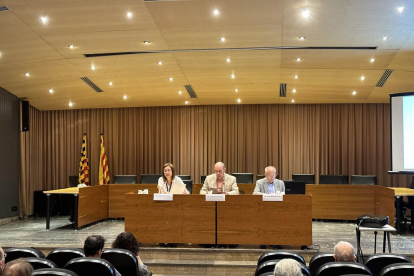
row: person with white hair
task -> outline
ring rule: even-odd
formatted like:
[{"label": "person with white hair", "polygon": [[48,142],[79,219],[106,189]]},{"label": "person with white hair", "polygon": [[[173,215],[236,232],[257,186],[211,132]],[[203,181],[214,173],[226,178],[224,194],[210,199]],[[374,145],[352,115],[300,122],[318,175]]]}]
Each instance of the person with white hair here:
[{"label": "person with white hair", "polygon": [[281,259],[276,265],[274,271],[274,276],[302,276],[302,270],[301,266],[296,260],[292,259]]},{"label": "person with white hair", "polygon": [[2,271],[3,271],[5,264],[5,254],[2,248],[0,246],[0,276]]},{"label": "person with white hair", "polygon": [[284,193],[285,191],[285,186],[283,181],[276,179],[276,168],[272,166],[269,166],[265,168],[265,178],[257,180],[256,182],[256,186],[253,192],[254,195],[269,194],[280,193]]},{"label": "person with white hair", "polygon": [[225,173],[226,168],[223,162],[217,162],[214,167],[215,173],[207,176],[204,182],[202,189],[200,190],[200,194],[206,194],[210,192],[213,193],[220,193],[228,195],[239,195],[239,190],[236,181],[236,177],[232,176]]},{"label": "person with white hair", "polygon": [[355,255],[354,248],[351,244],[347,242],[341,241],[334,247],[334,254],[333,256],[336,262],[354,262],[356,258]]}]

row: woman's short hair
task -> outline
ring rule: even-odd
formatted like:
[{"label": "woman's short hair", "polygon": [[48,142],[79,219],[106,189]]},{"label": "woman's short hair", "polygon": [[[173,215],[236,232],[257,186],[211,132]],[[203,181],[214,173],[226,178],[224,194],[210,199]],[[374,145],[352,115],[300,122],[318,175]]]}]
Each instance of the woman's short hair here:
[{"label": "woman's short hair", "polygon": [[301,266],[296,260],[292,259],[282,259],[277,263],[275,267],[274,274],[276,276],[302,276],[302,270]]},{"label": "woman's short hair", "polygon": [[114,248],[125,249],[130,251],[135,255],[139,254],[139,250],[140,244],[139,243],[132,233],[126,231],[119,234],[112,244],[113,249]]},{"label": "woman's short hair", "polygon": [[171,180],[172,182],[175,178],[175,169],[173,164],[171,163],[168,163],[164,164],[162,171],[162,176],[165,183],[167,180],[167,179],[164,174],[164,170],[166,167],[170,167],[172,172]]}]

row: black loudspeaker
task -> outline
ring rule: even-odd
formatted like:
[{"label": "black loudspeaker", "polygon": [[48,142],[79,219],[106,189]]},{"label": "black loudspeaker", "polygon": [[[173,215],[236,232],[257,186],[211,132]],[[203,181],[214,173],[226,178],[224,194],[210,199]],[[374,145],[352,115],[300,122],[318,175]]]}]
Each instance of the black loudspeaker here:
[{"label": "black loudspeaker", "polygon": [[29,131],[29,101],[22,101],[21,104],[21,117],[22,131]]}]

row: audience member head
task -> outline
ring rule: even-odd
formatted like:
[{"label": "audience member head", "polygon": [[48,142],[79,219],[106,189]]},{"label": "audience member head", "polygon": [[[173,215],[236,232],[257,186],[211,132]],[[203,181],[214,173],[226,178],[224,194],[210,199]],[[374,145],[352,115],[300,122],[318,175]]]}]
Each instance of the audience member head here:
[{"label": "audience member head", "polygon": [[120,233],[112,244],[113,249],[114,248],[125,249],[130,251],[138,257],[140,244],[139,243],[132,233],[126,231],[121,233]]},{"label": "audience member head", "polygon": [[224,178],[224,174],[226,170],[225,166],[223,162],[218,162],[214,165],[214,169],[215,173],[217,179],[222,179]]},{"label": "audience member head", "polygon": [[84,244],[84,252],[86,257],[91,257],[100,258],[101,255],[104,247],[105,241],[104,237],[100,235],[94,235],[87,237]]},{"label": "audience member head", "polygon": [[33,271],[33,268],[28,262],[21,258],[14,260],[7,263],[1,275],[4,276],[31,276]]},{"label": "audience member head", "polygon": [[342,241],[335,246],[334,250],[334,254],[333,256],[336,262],[354,262],[356,257],[355,256],[354,250],[353,246],[350,243]]},{"label": "audience member head", "polygon": [[269,183],[273,183],[275,179],[276,175],[276,168],[272,166],[269,166],[265,168],[265,176]]},{"label": "audience member head", "polygon": [[172,182],[175,178],[175,170],[174,165],[170,163],[165,163],[163,167],[162,176],[165,183],[167,180],[167,178],[171,180]]},{"label": "audience member head", "polygon": [[292,259],[282,259],[277,263],[275,267],[274,274],[276,276],[302,276],[302,270],[301,266],[296,260]]},{"label": "audience member head", "polygon": [[3,250],[0,246],[0,273],[1,275],[1,271],[4,269],[5,263],[5,255]]}]

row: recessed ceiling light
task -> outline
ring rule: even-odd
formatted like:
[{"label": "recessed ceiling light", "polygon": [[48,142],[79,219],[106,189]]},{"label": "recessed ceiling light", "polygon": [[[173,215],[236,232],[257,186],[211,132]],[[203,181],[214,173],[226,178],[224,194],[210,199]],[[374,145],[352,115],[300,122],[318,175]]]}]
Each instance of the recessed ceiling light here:
[{"label": "recessed ceiling light", "polygon": [[190,102],[186,101],[185,100],[185,104],[188,104]]},{"label": "recessed ceiling light", "polygon": [[132,13],[131,12],[127,12],[127,17],[130,18],[132,17]]},{"label": "recessed ceiling light", "polygon": [[111,82],[109,82],[109,85],[112,86],[114,84]]},{"label": "recessed ceiling light", "polygon": [[26,72],[28,73],[25,73],[25,76],[30,76],[30,73]]},{"label": "recessed ceiling light", "polygon": [[353,91],[352,94],[355,95],[358,93],[355,91]]},{"label": "recessed ceiling light", "polygon": [[224,36],[223,38],[222,36],[221,41],[224,42],[225,40]]},{"label": "recessed ceiling light", "polygon": [[293,100],[292,98],[291,102],[295,102],[294,98]]},{"label": "recessed ceiling light", "polygon": [[362,75],[360,79],[362,80],[365,80],[365,77],[363,76]]},{"label": "recessed ceiling light", "polygon": [[70,101],[68,105],[71,107],[73,106],[73,103],[71,102]]},{"label": "recessed ceiling light", "polygon": [[69,48],[73,49],[74,47],[74,45],[68,45]]},{"label": "recessed ceiling light", "polygon": [[232,61],[228,58],[225,60],[228,62]]},{"label": "recessed ceiling light", "polygon": [[170,81],[173,81],[173,78],[169,78]]},{"label": "recessed ceiling light", "polygon": [[144,41],[144,44],[149,44],[151,42],[147,41]]},{"label": "recessed ceiling light", "polygon": [[298,75],[295,75],[294,78],[297,79],[298,79]]},{"label": "recessed ceiling light", "polygon": [[162,65],[163,63],[164,62],[160,61],[159,60],[158,65]]},{"label": "recessed ceiling light", "polygon": [[238,89],[233,90],[236,92],[238,92]]},{"label": "recessed ceiling light", "polygon": [[213,14],[217,16],[219,13],[220,12],[216,9],[216,11],[215,9],[213,13],[215,13]]},{"label": "recessed ceiling light", "polygon": [[53,89],[49,89],[49,93],[53,93],[55,91]]},{"label": "recessed ceiling light", "polygon": [[387,40],[388,38],[389,37],[385,36],[381,38],[384,40]]},{"label": "recessed ceiling light", "polygon": [[401,14],[402,12],[404,9],[405,8],[401,6],[402,7],[398,7],[397,11],[398,10]]},{"label": "recessed ceiling light", "polygon": [[298,38],[301,40],[304,40],[306,38],[302,36]]},{"label": "recessed ceiling light", "polygon": [[46,16],[44,16],[40,18],[43,23],[47,23],[48,19]]},{"label": "recessed ceiling light", "polygon": [[236,100],[238,101],[239,104],[241,101],[241,99]]},{"label": "recessed ceiling light", "polygon": [[233,78],[235,78],[235,75],[232,74],[230,77]]},{"label": "recessed ceiling light", "polygon": [[301,58],[297,58],[296,61],[301,61]]},{"label": "recessed ceiling light", "polygon": [[127,96],[125,95],[124,94],[123,99],[127,99]]},{"label": "recessed ceiling light", "polygon": [[369,62],[374,62],[376,60],[373,58],[369,60],[371,61]]},{"label": "recessed ceiling light", "polygon": [[91,67],[92,71],[93,70],[96,68],[93,64]]},{"label": "recessed ceiling light", "polygon": [[302,16],[306,18],[308,18],[310,14],[309,10],[303,10],[302,12]]},{"label": "recessed ceiling light", "polygon": [[296,89],[293,89],[292,92],[295,93],[296,93]]},{"label": "recessed ceiling light", "polygon": [[182,91],[177,92],[180,94],[182,94]]}]

